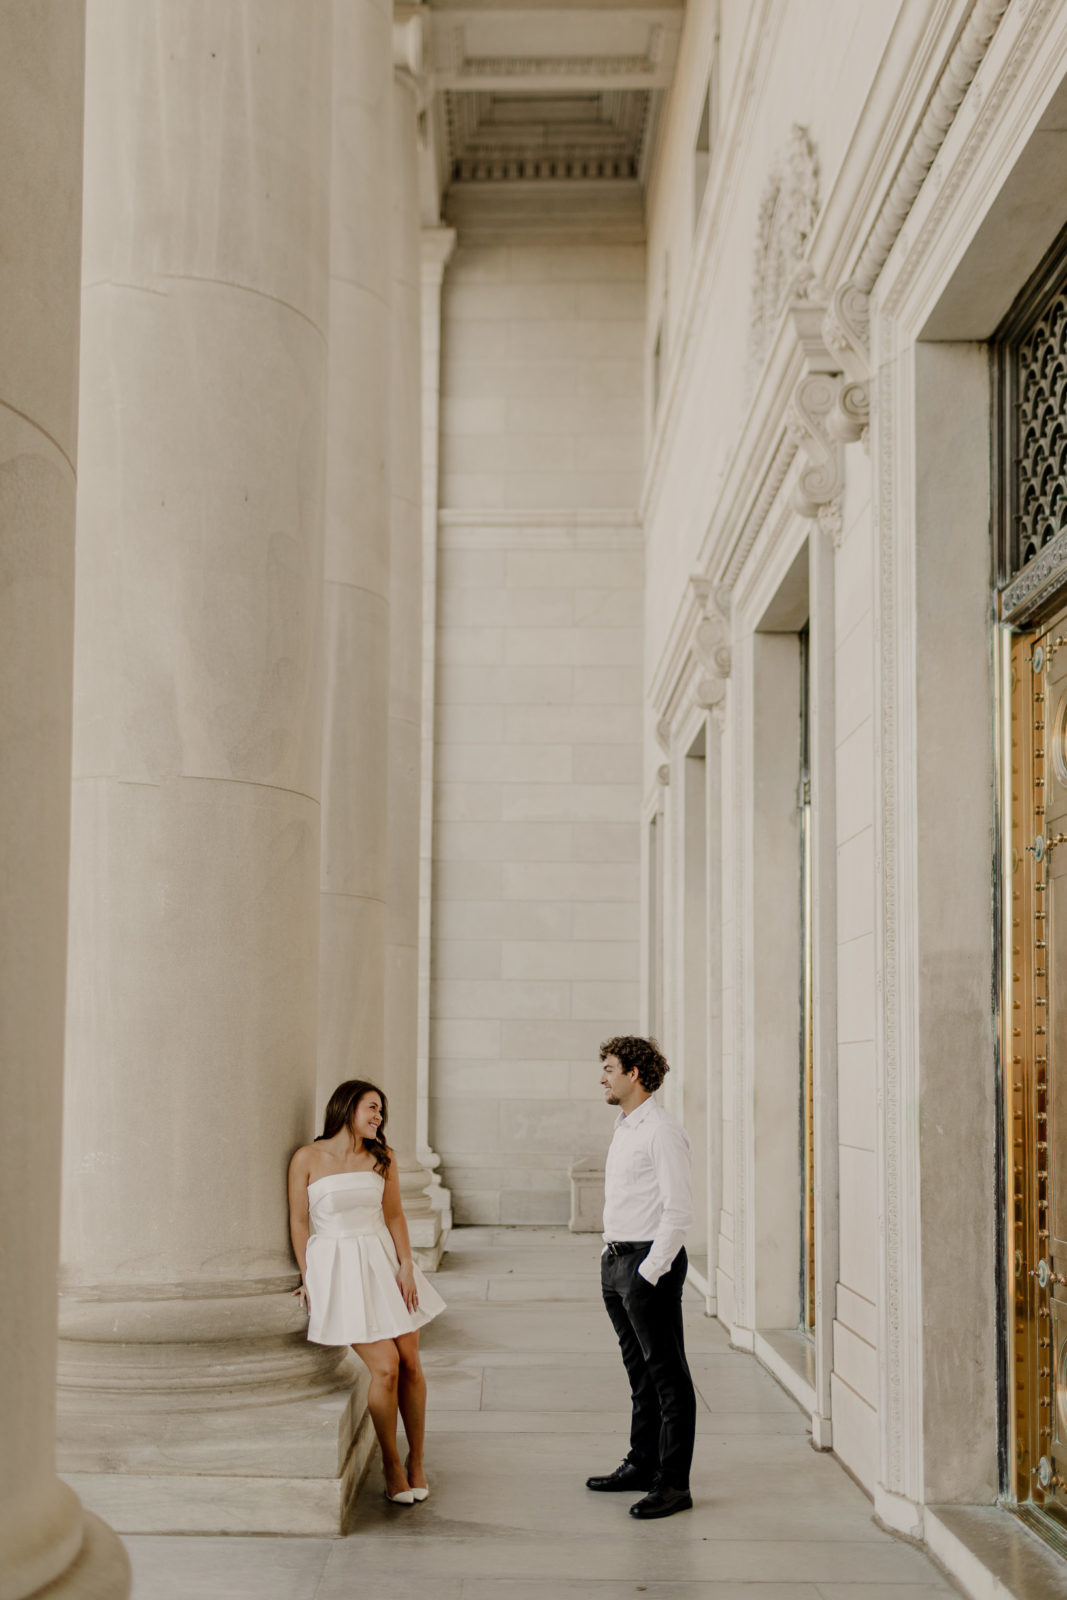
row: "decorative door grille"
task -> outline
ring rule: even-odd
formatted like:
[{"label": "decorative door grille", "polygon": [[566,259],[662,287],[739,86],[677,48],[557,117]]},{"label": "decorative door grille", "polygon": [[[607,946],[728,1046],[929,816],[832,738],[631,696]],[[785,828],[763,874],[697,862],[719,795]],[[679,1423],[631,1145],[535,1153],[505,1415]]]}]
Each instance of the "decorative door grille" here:
[{"label": "decorative door grille", "polygon": [[1035,618],[1067,580],[1067,236],[1059,240],[1002,325],[995,345],[1000,417],[998,479],[1000,488],[998,558],[1002,618],[1018,623]]}]

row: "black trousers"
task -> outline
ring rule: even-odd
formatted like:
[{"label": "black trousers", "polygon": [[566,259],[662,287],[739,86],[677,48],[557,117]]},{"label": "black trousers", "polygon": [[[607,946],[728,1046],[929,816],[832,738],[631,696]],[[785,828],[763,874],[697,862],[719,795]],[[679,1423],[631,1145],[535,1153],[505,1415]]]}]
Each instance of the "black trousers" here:
[{"label": "black trousers", "polygon": [[695,1435],[696,1405],[694,1388],[684,1351],[682,1296],[688,1261],[683,1247],[655,1286],[639,1276],[637,1269],[648,1254],[647,1247],[617,1256],[605,1251],[601,1259],[601,1278],[604,1303],[617,1335],[631,1390],[632,1408],[629,1460],[671,1488],[688,1489]]}]

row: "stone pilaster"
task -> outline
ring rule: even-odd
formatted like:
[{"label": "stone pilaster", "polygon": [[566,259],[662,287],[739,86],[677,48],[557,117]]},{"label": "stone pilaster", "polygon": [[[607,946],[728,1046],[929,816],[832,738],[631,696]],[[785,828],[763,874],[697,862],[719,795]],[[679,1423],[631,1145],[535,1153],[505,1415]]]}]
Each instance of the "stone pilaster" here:
[{"label": "stone pilaster", "polygon": [[441,1251],[441,1217],[428,1198],[429,1173],[418,1159],[416,1132],[419,989],[420,814],[423,668],[422,605],[422,281],[418,151],[423,18],[418,7],[397,7],[394,34],[391,266],[392,345],[390,395],[391,451],[391,507],[388,786],[388,880],[385,1003],[385,1085],[390,1105],[389,1138],[398,1155],[404,1203],[415,1253],[423,1266],[436,1267]]},{"label": "stone pilaster", "polygon": [[352,0],[334,9],[329,388],[327,451],[318,1102],[319,1116],[334,1086],[349,1077],[376,1079],[383,1073],[387,866],[387,753],[389,698],[389,586],[391,511],[389,480],[390,285],[389,253],[393,72],[393,0]]},{"label": "stone pilaster", "polygon": [[4,181],[0,186],[0,302],[0,699],[0,1200],[5,1229],[0,1278],[4,1309],[0,1332],[0,1587],[5,1597],[96,1595],[121,1600],[129,1593],[129,1566],[119,1541],[57,1476],[55,1444],[56,1297],[60,1201],[59,1127],[62,1099],[68,872],[82,137],[85,18],[82,4],[15,0],[0,11],[0,148],[4,153]]},{"label": "stone pilaster", "polygon": [[422,547],[423,573],[422,758],[421,776],[418,1029],[416,1148],[420,1162],[431,1174],[430,1203],[441,1215],[443,1243],[452,1225],[451,1195],[438,1174],[440,1159],[429,1142],[432,895],[436,681],[436,621],[441,359],[441,308],[444,273],[456,245],[456,230],[438,224],[421,229],[422,305]]},{"label": "stone pilaster", "polygon": [[285,1180],[288,1158],[314,1126],[318,996],[320,679],[327,353],[331,7],[297,0],[242,0],[217,8],[183,0],[93,0],[88,8],[81,416],[75,652],[75,719],[61,1331],[61,1463],[90,1505],[112,1513],[124,1530],[337,1532],[362,1461],[352,1435],[361,1407],[346,1378],[344,1353],[307,1345],[288,1237]]}]

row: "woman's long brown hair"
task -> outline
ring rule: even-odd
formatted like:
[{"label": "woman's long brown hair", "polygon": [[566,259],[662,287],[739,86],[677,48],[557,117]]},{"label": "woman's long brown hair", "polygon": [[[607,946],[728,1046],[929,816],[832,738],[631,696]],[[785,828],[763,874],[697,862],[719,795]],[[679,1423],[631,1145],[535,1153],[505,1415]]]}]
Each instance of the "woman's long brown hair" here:
[{"label": "woman's long brown hair", "polygon": [[375,1084],[362,1080],[349,1080],[339,1085],[332,1094],[326,1108],[323,1131],[316,1141],[333,1137],[347,1127],[354,1143],[360,1142],[355,1129],[355,1118],[360,1101],[369,1093],[375,1093],[381,1101],[382,1119],[374,1139],[362,1138],[363,1147],[374,1156],[374,1170],[385,1178],[391,1163],[391,1156],[384,1139],[384,1131],[387,1123],[388,1105],[386,1096]]}]

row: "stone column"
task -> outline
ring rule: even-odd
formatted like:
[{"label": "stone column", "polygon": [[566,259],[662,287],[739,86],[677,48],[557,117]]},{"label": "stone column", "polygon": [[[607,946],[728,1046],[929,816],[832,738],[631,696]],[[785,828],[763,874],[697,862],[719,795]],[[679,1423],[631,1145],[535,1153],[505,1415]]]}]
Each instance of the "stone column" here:
[{"label": "stone column", "polygon": [[389,475],[390,288],[389,251],[393,73],[392,0],[348,0],[335,8],[330,273],[330,333],[326,521],[318,1100],[320,1114],[335,1085],[349,1077],[377,1079],[384,1069],[384,1028],[389,670],[389,553],[391,522]]},{"label": "stone column", "polygon": [[395,72],[393,106],[391,269],[392,344],[390,398],[391,440],[391,532],[388,773],[388,886],[385,1001],[385,1084],[390,1106],[389,1137],[398,1154],[405,1207],[415,1252],[424,1267],[436,1267],[440,1254],[441,1221],[426,1192],[431,1177],[416,1155],[420,818],[420,774],[422,675],[421,229],[418,172],[419,75],[422,63],[422,18],[411,6],[398,9],[394,30]]},{"label": "stone column", "polygon": [[337,1532],[354,1402],[336,1396],[338,1354],[307,1345],[296,1301],[284,1186],[288,1156],[313,1133],[318,995],[320,691],[328,250],[331,9],[327,0],[92,0],[88,8],[82,382],[75,658],[75,721],[61,1365],[63,1462],[91,1505],[112,1511],[124,1530]]},{"label": "stone column", "polygon": [[441,303],[444,272],[455,248],[456,234],[453,228],[437,225],[421,229],[422,304],[422,569],[423,623],[419,931],[416,1149],[420,1162],[431,1174],[430,1203],[441,1215],[443,1243],[452,1225],[451,1196],[437,1171],[441,1159],[429,1146],[430,1042],[435,722],[436,617],[441,359]]},{"label": "stone column", "polygon": [[84,44],[84,7],[75,0],[13,0],[0,11],[0,147],[5,157],[0,189],[0,304],[0,785],[0,1211],[5,1219],[0,1282],[4,1310],[0,1330],[0,1589],[7,1600],[21,1600],[47,1587],[50,1596],[124,1597],[130,1592],[126,1556],[114,1533],[83,1511],[76,1494],[57,1478],[55,1455],[56,1275],[59,1245],[59,1149],[67,915],[74,567],[74,538]]}]

